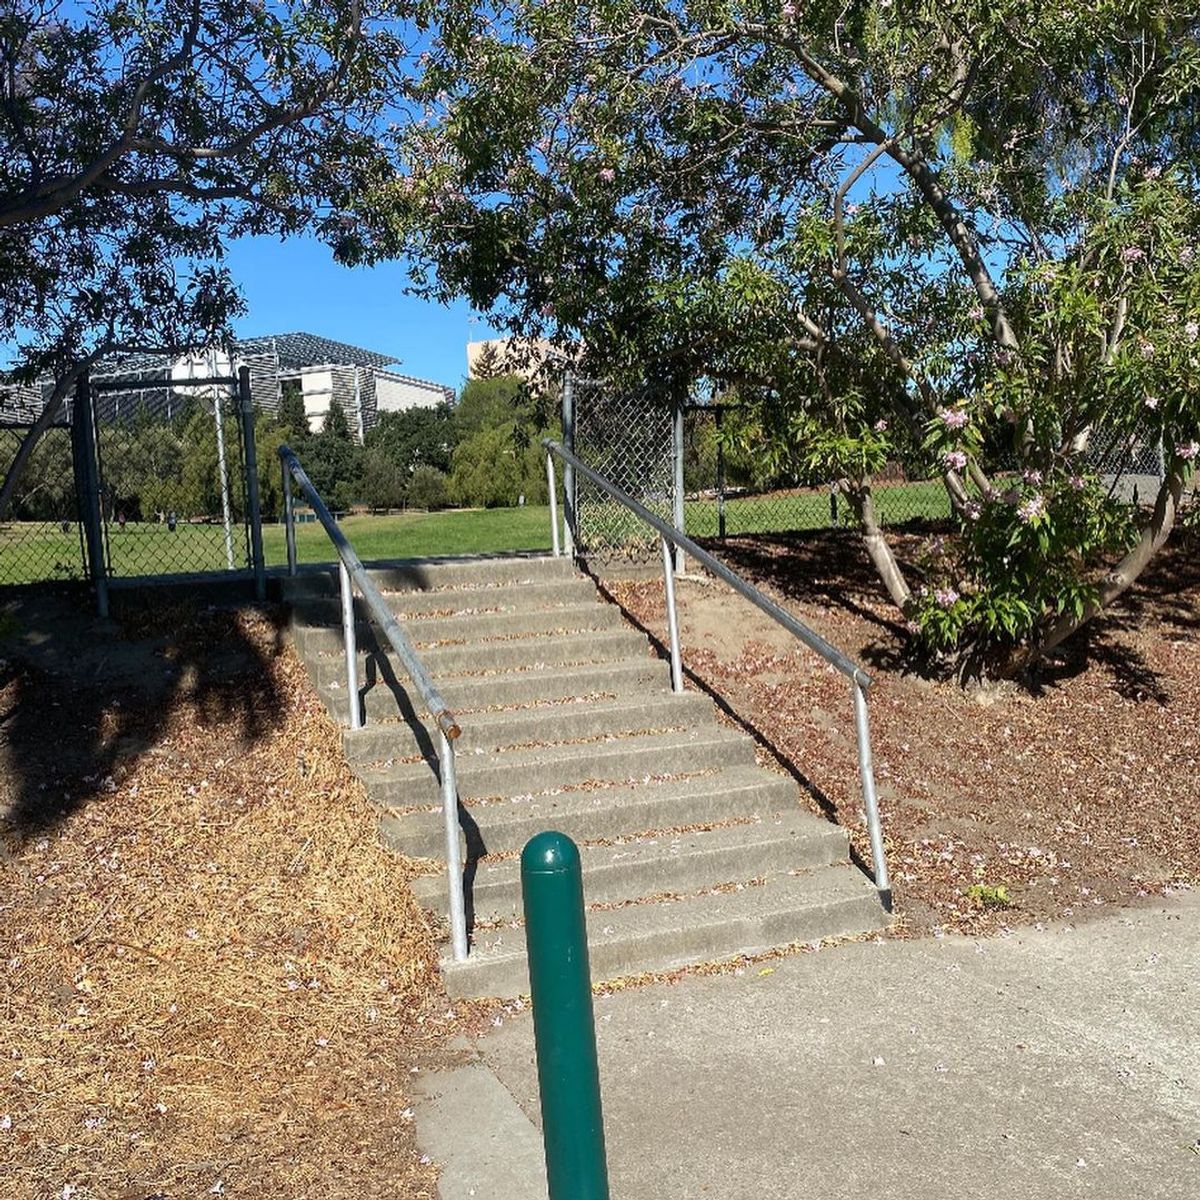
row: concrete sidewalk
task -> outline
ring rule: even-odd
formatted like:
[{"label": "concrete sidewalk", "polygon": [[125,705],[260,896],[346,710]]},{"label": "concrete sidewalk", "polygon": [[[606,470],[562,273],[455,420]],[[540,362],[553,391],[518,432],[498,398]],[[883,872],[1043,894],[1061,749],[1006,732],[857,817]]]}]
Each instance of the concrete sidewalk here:
[{"label": "concrete sidewalk", "polygon": [[[1194,892],[1089,923],[977,942],[962,939],[857,944],[746,968],[742,975],[692,979],[597,999],[596,1012],[613,1200],[669,1200],[698,1197],[808,1200],[965,1200],[969,1198],[1191,1200],[1200,1194],[1200,900]],[[510,1200],[545,1196],[544,1181],[527,1187],[528,1164],[539,1162],[538,1111],[531,1024],[527,1012],[483,1039],[470,1088],[464,1076],[429,1081],[431,1098],[418,1115],[420,1133],[443,1166],[443,1200],[474,1195]],[[496,1173],[512,1155],[525,1163],[520,1182]]]}]

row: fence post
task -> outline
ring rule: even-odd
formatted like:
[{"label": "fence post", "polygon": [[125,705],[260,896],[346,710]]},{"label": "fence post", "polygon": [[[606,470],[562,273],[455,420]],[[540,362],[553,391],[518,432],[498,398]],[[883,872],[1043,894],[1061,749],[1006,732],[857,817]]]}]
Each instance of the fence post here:
[{"label": "fence post", "polygon": [[579,852],[574,843],[563,833],[548,831],[531,838],[521,854],[521,877],[549,1198],[553,1200],[609,1200],[602,1111]]},{"label": "fence post", "polygon": [[81,521],[84,527],[89,573],[95,585],[97,612],[102,619],[109,616],[108,573],[105,555],[101,512],[99,500],[99,482],[96,452],[94,412],[89,376],[86,372],[77,380],[72,417],[72,432],[74,469]]},{"label": "fence post", "polygon": [[[684,495],[684,403],[676,398],[673,402],[672,441],[673,473],[673,525],[679,533],[686,535]],[[681,574],[685,568],[685,554],[681,547],[675,546],[675,571]]]},{"label": "fence post", "polygon": [[[574,557],[578,542],[577,533],[576,488],[574,469],[570,462],[563,461],[563,494],[565,551],[568,557]],[[575,410],[574,377],[569,371],[565,376],[562,401],[563,445],[570,453],[575,454]]]},{"label": "fence post", "polygon": [[255,427],[249,367],[243,365],[238,371],[238,389],[240,413],[242,422],[248,517],[250,524],[251,554],[256,596],[260,602],[266,599],[266,585],[257,458],[256,454]]},{"label": "fence post", "polygon": [[718,536],[723,542],[726,538],[725,472],[723,444],[723,413],[725,408],[721,405],[717,405],[715,412],[716,436],[716,469],[717,477],[716,481],[718,497]]}]

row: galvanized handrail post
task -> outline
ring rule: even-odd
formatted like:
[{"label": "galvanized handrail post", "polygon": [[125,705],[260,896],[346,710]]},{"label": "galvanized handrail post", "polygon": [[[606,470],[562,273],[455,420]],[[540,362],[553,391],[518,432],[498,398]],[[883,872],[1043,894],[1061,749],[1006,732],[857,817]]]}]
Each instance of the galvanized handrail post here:
[{"label": "galvanized handrail post", "polygon": [[453,957],[456,962],[465,961],[468,956],[468,943],[466,927],[462,857],[459,837],[458,798],[455,755],[452,740],[439,728],[439,760],[442,801],[446,841],[446,857],[448,877],[450,927]]},{"label": "galvanized handrail post", "polygon": [[556,487],[556,475],[553,463],[553,455],[547,452],[546,459],[552,550],[554,557],[561,557],[561,552],[558,521]]},{"label": "galvanized handrail post", "polygon": [[339,558],[339,572],[344,643],[345,649],[350,729],[357,730],[362,728],[361,705],[358,682],[356,631],[352,580],[344,562]]},{"label": "galvanized handrail post", "polygon": [[266,599],[266,580],[255,433],[255,425],[250,372],[249,367],[243,366],[238,371],[238,392],[242,429],[248,515],[250,526],[252,568],[254,576],[256,597],[260,602]]},{"label": "galvanized handrail post", "polygon": [[851,680],[856,729],[860,777],[871,848],[875,882],[884,908],[890,912],[892,908],[892,897],[886,859],[874,776],[866,697],[862,684],[857,677]]},{"label": "galvanized handrail post", "polygon": [[670,544],[666,538],[662,536],[661,543],[664,573],[665,593],[670,652],[672,690],[676,693],[684,691],[679,638],[674,573]]},{"label": "galvanized handrail post", "polygon": [[294,508],[290,471],[286,462],[282,462],[283,486],[283,500],[288,574],[291,578],[297,575],[297,559],[295,533]]}]

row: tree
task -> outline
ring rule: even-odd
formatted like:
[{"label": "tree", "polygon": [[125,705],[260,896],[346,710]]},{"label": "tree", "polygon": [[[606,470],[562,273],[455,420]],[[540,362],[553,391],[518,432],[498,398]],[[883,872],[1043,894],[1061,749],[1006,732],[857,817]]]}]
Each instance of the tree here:
[{"label": "tree", "polygon": [[415,469],[409,482],[407,492],[407,501],[413,507],[432,511],[445,508],[449,501],[446,473],[427,465],[421,465]]},{"label": "tree", "polygon": [[278,417],[278,424],[288,431],[289,444],[299,454],[311,438],[311,433],[304,399],[303,388],[300,382],[295,380],[284,380],[281,385],[281,393]]},{"label": "tree", "polygon": [[456,423],[460,436],[464,437],[511,422],[523,425],[543,426],[546,422],[544,407],[521,378],[511,375],[469,379],[461,391],[456,412]]},{"label": "tree", "polygon": [[[463,296],[517,333],[584,345],[587,370],[654,379],[679,392],[703,377],[756,399],[767,452],[780,465],[842,479],[881,581],[922,644],[971,668],[1011,673],[1038,659],[1125,592],[1169,535],[1200,446],[1200,255],[1195,253],[1200,16],[1178,0],[1045,6],[1019,0],[992,3],[706,4],[512,0],[494,22],[474,10],[451,10],[430,50],[422,86],[431,120],[403,131],[404,179],[361,196],[366,258],[406,251],[420,260],[419,284],[433,297]],[[949,491],[959,529],[945,552],[905,569],[875,515],[871,479],[900,443],[923,455]],[[1109,500],[1085,454],[1095,432],[1162,442],[1167,471],[1151,508],[1135,513]],[[995,481],[985,450],[1003,446],[1017,473]]]},{"label": "tree", "polygon": [[365,444],[369,451],[379,450],[393,462],[406,480],[423,464],[441,472],[449,471],[452,452],[458,440],[458,430],[453,407],[446,402],[432,407],[416,407],[394,412],[380,412],[376,423],[366,434]]},{"label": "tree", "polygon": [[171,353],[224,340],[242,302],[222,261],[225,244],[238,236],[312,231],[342,256],[353,255],[359,233],[340,203],[384,169],[377,134],[404,100],[406,51],[400,23],[417,8],[399,0],[333,0],[319,5],[293,0],[268,5],[221,0],[99,0],[86,7],[36,0],[3,8],[0,24],[0,342],[14,347],[16,375],[26,381],[48,374],[57,381],[44,413],[21,448],[0,490],[1,515],[31,452],[80,374],[99,358],[118,349]]},{"label": "tree", "polygon": [[348,511],[358,499],[361,480],[361,451],[352,436],[344,408],[336,396],[331,396],[328,410],[321,431],[313,437],[308,448],[304,465],[313,484],[328,506],[335,510]]},{"label": "tree", "polygon": [[505,364],[495,342],[489,340],[483,344],[472,368],[472,377],[480,380],[494,378],[506,374]]},{"label": "tree", "polygon": [[388,509],[401,507],[405,500],[406,477],[400,467],[382,450],[375,448],[367,448],[362,457],[360,497],[367,506],[373,509]]}]

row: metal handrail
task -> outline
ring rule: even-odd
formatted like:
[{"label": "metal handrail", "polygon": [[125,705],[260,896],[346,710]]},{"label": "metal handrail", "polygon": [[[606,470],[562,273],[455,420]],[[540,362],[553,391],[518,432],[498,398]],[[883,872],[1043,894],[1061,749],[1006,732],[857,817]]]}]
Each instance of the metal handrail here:
[{"label": "metal handrail", "polygon": [[285,444],[279,447],[283,478],[284,507],[289,575],[295,577],[297,570],[292,480],[296,481],[338,554],[343,632],[346,663],[350,729],[362,729],[363,715],[358,683],[357,652],[353,590],[357,585],[371,617],[381,630],[413,683],[437,729],[449,889],[451,937],[455,961],[465,961],[468,952],[459,825],[454,741],[462,734],[457,720],[429,676],[416,651],[343,532],[337,524],[291,448]]},{"label": "metal handrail", "polygon": [[[662,550],[673,692],[683,692],[683,682],[671,546],[691,557],[838,670],[850,680],[856,730],[860,777],[873,861],[875,882],[885,909],[891,911],[891,894],[874,775],[865,691],[873,684],[870,675],[850,658],[684,534],[615,485],[554,439],[544,438],[541,443],[546,451],[553,554],[561,555],[558,525],[554,455],[660,534]],[[572,497],[565,497],[568,551],[579,544],[568,515],[576,511]]]}]

